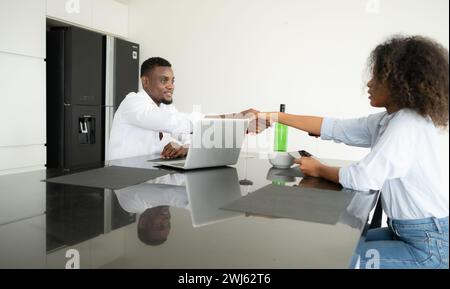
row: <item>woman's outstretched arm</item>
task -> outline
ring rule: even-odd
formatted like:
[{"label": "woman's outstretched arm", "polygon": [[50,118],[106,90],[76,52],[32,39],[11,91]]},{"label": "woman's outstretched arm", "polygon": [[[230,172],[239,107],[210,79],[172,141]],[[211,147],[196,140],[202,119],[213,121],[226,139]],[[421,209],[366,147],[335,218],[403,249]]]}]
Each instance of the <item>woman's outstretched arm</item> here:
[{"label": "woman's outstretched arm", "polygon": [[292,127],[305,131],[312,135],[319,136],[321,135],[321,128],[323,120],[323,117],[311,116],[297,115],[284,113],[277,113],[270,119],[273,121]]}]

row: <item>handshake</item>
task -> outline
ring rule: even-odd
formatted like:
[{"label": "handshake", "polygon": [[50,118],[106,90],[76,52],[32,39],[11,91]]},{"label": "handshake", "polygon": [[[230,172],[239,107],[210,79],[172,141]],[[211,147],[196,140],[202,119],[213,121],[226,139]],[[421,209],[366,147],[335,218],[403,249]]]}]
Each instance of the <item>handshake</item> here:
[{"label": "handshake", "polygon": [[223,118],[246,119],[250,121],[247,131],[247,133],[252,134],[258,134],[268,128],[272,126],[272,124],[278,120],[278,112],[261,112],[257,110],[253,109],[249,109],[238,113],[227,115],[222,115],[219,117]]},{"label": "handshake", "polygon": [[[206,118],[212,118],[247,119],[250,121],[249,125],[247,129],[247,134],[258,134],[265,130],[278,120],[278,112],[261,112],[257,110],[253,109],[249,109],[238,113],[206,116]],[[162,158],[167,159],[172,159],[176,158],[185,157],[188,152],[188,146],[183,146],[174,142],[170,142],[170,143],[166,145],[161,153]]]}]

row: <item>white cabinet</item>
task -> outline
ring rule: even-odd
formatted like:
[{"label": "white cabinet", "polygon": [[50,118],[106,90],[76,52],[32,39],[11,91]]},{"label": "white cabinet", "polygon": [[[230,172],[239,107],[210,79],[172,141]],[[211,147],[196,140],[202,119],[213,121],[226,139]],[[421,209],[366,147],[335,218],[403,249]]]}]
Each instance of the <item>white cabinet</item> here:
[{"label": "white cabinet", "polygon": [[92,27],[92,0],[47,0],[47,15],[53,18],[58,19],[88,27]]},{"label": "white cabinet", "polygon": [[0,175],[8,173],[44,168],[46,153],[45,143],[46,125],[46,70],[45,66],[46,48],[46,0],[0,0],[0,103]]},{"label": "white cabinet", "polygon": [[0,147],[0,175],[23,172],[25,171],[34,170],[44,169],[46,161],[46,148],[43,144],[41,145],[15,146],[7,147]]},{"label": "white cabinet", "polygon": [[128,6],[122,3],[110,0],[93,0],[93,27],[96,29],[110,33],[110,34],[127,37],[128,35]]},{"label": "white cabinet", "polygon": [[114,0],[47,0],[47,16],[59,20],[73,24],[82,26],[108,34],[126,37],[128,36],[128,5]]},{"label": "white cabinet", "polygon": [[0,51],[36,57],[45,58],[46,26],[45,14],[46,0],[12,0],[14,1],[0,0]]},{"label": "white cabinet", "polygon": [[0,93],[0,147],[46,144],[46,66],[44,60],[39,58],[28,57],[12,54],[0,52],[0,78],[2,89]]}]

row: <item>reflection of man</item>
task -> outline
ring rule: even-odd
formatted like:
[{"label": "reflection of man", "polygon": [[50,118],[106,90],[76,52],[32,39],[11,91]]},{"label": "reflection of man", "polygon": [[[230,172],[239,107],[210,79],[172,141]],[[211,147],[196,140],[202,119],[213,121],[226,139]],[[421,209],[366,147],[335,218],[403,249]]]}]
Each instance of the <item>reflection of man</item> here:
[{"label": "reflection of man", "polygon": [[[175,78],[171,65],[167,60],[157,57],[146,59],[141,67],[141,81],[143,89],[137,93],[132,92],[127,95],[120,105],[115,114],[111,131],[109,147],[109,159],[125,158],[140,155],[160,154],[166,147],[166,151],[173,157],[178,157],[186,155],[187,149],[181,145],[186,143],[192,130],[192,123],[203,116],[199,114],[187,114],[178,112],[172,104]],[[172,147],[171,143],[177,148],[168,150],[167,147]]]},{"label": "reflection of man", "polygon": [[120,205],[127,212],[139,214],[137,225],[137,233],[138,237],[144,244],[151,245],[159,245],[165,242],[170,232],[170,217],[169,206],[184,208],[188,207],[188,200],[186,190],[184,184],[185,183],[184,176],[180,174],[170,174],[138,185],[115,191]]},{"label": "reflection of man", "polygon": [[154,246],[159,245],[165,242],[170,232],[170,215],[169,206],[158,206],[146,210],[140,215],[138,223],[138,238],[145,244]]}]

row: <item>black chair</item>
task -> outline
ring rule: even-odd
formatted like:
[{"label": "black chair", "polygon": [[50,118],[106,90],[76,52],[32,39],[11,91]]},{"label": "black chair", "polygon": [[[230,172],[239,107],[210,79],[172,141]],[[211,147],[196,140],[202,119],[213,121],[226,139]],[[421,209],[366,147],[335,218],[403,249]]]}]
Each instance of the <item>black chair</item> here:
[{"label": "black chair", "polygon": [[378,199],[372,219],[370,223],[369,229],[380,228],[382,224],[382,214],[383,212],[381,200],[381,195]]}]

